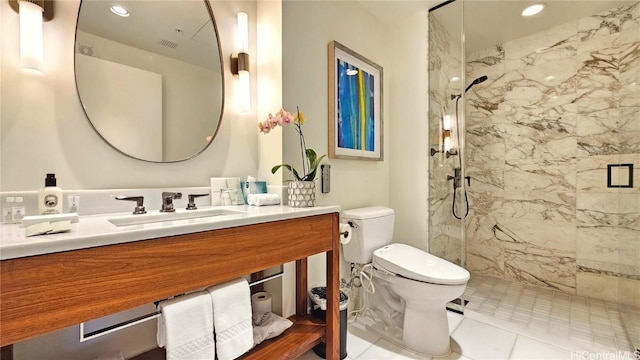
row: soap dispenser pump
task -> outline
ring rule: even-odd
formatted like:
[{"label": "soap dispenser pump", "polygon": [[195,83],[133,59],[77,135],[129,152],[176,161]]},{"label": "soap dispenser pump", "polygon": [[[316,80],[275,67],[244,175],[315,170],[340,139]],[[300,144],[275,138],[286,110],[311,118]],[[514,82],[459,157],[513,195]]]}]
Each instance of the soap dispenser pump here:
[{"label": "soap dispenser pump", "polygon": [[38,195],[38,212],[44,215],[63,213],[63,196],[62,189],[56,186],[57,182],[55,174],[47,174],[45,180],[45,187],[40,189]]}]

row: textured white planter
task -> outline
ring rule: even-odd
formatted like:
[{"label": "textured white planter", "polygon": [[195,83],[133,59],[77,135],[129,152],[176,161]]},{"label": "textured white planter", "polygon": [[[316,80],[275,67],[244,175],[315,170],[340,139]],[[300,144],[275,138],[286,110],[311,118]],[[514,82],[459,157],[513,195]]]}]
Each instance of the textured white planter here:
[{"label": "textured white planter", "polygon": [[315,204],[315,181],[293,181],[288,183],[288,205],[292,207],[313,207]]}]

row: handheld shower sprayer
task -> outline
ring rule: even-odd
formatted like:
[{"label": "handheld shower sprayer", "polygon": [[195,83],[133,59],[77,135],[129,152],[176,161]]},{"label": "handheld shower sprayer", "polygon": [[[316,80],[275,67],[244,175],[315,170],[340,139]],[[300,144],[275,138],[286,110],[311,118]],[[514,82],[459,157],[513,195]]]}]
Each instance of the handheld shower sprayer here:
[{"label": "handheld shower sprayer", "polygon": [[[447,181],[453,180],[453,189],[452,212],[453,216],[457,219],[462,219],[468,216],[470,209],[466,187],[463,186],[464,181],[466,181],[469,187],[471,180],[470,176],[466,176],[462,177],[462,171],[463,165],[461,156],[459,158],[459,167],[454,168],[454,175],[447,176]],[[464,194],[465,206],[465,211],[464,215],[458,215],[456,209],[456,194],[458,188],[462,188]],[[474,86],[484,82],[489,78],[485,74],[475,79],[468,85],[464,91],[466,93]],[[451,95],[451,100],[455,100],[456,123],[459,119],[458,112],[458,103],[463,94],[459,94],[457,95]],[[460,143],[460,132],[457,133],[458,139],[458,143]],[[459,124],[455,125],[459,127]]]},{"label": "handheld shower sprayer", "polygon": [[[484,76],[481,76],[472,81],[466,88],[464,92],[465,93],[467,93],[472,87],[481,83],[489,79],[488,78],[486,75],[482,75]],[[463,94],[458,94],[456,95],[451,95],[451,100],[457,99],[461,97],[462,95]]]},{"label": "handheld shower sprayer", "polygon": [[484,75],[477,78],[465,89],[465,93],[469,91],[472,87],[481,83],[487,80],[489,78],[485,75]]}]

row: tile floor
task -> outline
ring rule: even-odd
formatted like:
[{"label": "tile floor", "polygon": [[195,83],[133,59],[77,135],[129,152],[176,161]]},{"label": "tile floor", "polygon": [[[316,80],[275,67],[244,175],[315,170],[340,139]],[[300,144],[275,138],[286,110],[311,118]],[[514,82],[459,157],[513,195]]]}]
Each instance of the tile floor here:
[{"label": "tile floor", "polygon": [[614,350],[631,351],[636,348],[640,348],[640,309],[576,295],[570,295],[562,292],[489,277],[474,276],[470,281],[464,295],[469,302],[465,310],[467,317],[538,338],[568,348],[582,347],[599,350]]},{"label": "tile floor", "polygon": [[[594,360],[598,359],[625,360],[640,359],[640,353],[634,357],[629,336],[637,336],[640,323],[640,309],[620,306],[586,298],[574,296],[492,278],[476,278],[469,285],[464,297],[470,301],[463,315],[448,311],[449,327],[451,336],[452,354],[442,360],[459,359],[541,359]],[[366,328],[367,319],[361,317],[355,322],[349,322],[347,340],[347,360],[410,359],[431,359],[423,355],[416,354]],[[322,359],[310,351],[299,358],[303,360]]]},{"label": "tile floor", "polygon": [[[477,321],[452,312],[448,312],[453,352],[447,357],[438,359],[450,360],[455,359],[572,359],[571,350],[562,348],[525,336]],[[391,359],[395,360],[412,359],[430,359],[432,358],[414,353],[375,334],[366,330],[358,323],[349,323],[347,339],[347,360],[374,360]],[[298,359],[305,360],[322,359],[310,351]]]}]

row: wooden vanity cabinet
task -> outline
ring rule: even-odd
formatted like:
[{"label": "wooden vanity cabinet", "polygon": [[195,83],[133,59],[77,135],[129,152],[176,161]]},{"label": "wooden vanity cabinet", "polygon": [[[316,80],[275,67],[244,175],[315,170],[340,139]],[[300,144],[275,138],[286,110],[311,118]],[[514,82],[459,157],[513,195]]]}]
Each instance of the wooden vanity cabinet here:
[{"label": "wooden vanity cabinet", "polygon": [[[220,283],[290,261],[296,261],[296,315],[290,318],[296,323],[278,338],[267,341],[244,355],[242,359],[294,359],[322,341],[326,342],[328,359],[339,359],[339,213],[330,213],[298,218],[125,243],[0,261],[0,346],[4,346],[2,360],[10,357],[12,344],[73,325],[204,287]],[[307,256],[326,252],[328,310],[325,324],[307,317]],[[142,355],[138,359],[149,359],[158,354],[165,356],[161,348]]]}]

